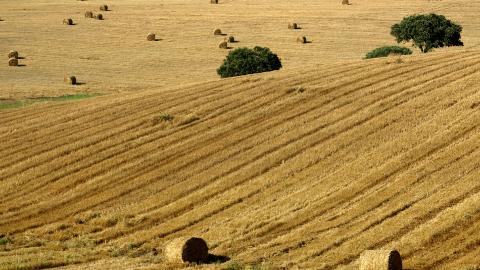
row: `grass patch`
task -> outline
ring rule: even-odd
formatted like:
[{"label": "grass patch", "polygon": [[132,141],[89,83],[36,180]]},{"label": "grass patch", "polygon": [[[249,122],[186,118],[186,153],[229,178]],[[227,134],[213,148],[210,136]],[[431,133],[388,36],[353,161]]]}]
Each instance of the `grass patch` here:
[{"label": "grass patch", "polygon": [[0,110],[8,109],[12,109],[25,107],[36,103],[45,102],[54,102],[71,101],[84,99],[102,95],[103,94],[97,93],[76,93],[78,94],[65,95],[53,97],[45,97],[29,98],[21,100],[0,100]]},{"label": "grass patch", "polygon": [[0,245],[5,245],[13,242],[12,241],[10,238],[6,237],[1,237],[0,240]]},{"label": "grass patch", "polygon": [[377,48],[366,54],[365,59],[368,59],[382,57],[386,57],[390,55],[408,55],[413,54],[411,50],[405,47],[395,46],[383,46],[385,47],[381,47]]}]

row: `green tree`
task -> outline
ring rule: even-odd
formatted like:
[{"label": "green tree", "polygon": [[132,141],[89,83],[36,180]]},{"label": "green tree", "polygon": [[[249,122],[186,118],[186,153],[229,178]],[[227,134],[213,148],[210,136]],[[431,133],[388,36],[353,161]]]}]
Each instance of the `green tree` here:
[{"label": "green tree", "polygon": [[217,69],[217,73],[223,78],[270,71],[277,70],[282,67],[281,62],[277,55],[271,52],[269,48],[261,47],[256,46],[252,49],[246,48],[238,48],[230,52],[225,59],[222,65]]},{"label": "green tree", "polygon": [[442,15],[433,14],[419,15],[414,15],[406,17],[399,23],[395,24],[391,27],[391,33],[396,39],[397,43],[412,41],[414,46],[418,47],[424,54],[432,49],[447,46],[463,46],[463,42],[461,40],[461,35],[462,27],[447,19]]}]

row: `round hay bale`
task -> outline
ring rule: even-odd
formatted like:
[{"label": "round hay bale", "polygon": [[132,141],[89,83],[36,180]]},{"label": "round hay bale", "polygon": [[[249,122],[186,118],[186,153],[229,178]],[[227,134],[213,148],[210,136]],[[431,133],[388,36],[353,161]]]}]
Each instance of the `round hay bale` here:
[{"label": "round hay bale", "polygon": [[9,60],[11,58],[19,59],[18,58],[19,56],[18,51],[11,50],[8,55]]},{"label": "round hay bale", "polygon": [[359,269],[362,270],[402,270],[402,260],[400,254],[397,250],[366,250],[361,254],[360,259],[360,265]]},{"label": "round hay bale", "polygon": [[298,27],[297,23],[292,23],[288,25],[288,29],[298,29]]},{"label": "round hay bale", "polygon": [[222,35],[222,31],[219,29],[215,29],[214,31],[214,35]]},{"label": "round hay bale", "polygon": [[63,24],[69,25],[73,25],[73,20],[70,18],[66,19],[64,19],[63,22]]},{"label": "round hay bale", "polygon": [[165,257],[168,261],[177,263],[192,262],[205,262],[208,257],[208,248],[207,244],[203,239],[194,237],[182,237],[171,241],[165,245],[164,253]]},{"label": "round hay bale", "polygon": [[219,46],[220,49],[228,49],[228,42],[224,41],[220,43]]},{"label": "round hay bale", "polygon": [[218,0],[211,0],[211,4],[218,4]]},{"label": "round hay bale", "polygon": [[155,41],[156,39],[155,34],[153,33],[149,33],[147,36],[147,40],[150,41]]},{"label": "round hay bale", "polygon": [[94,15],[92,11],[86,11],[85,14],[85,18],[94,18]]},{"label": "round hay bale", "polygon": [[18,66],[18,59],[16,58],[10,58],[9,61],[9,66]]},{"label": "round hay bale", "polygon": [[233,43],[235,42],[235,40],[234,36],[229,36],[228,38],[228,42]]},{"label": "round hay bale", "polygon": [[342,0],[342,5],[350,5],[349,0]]},{"label": "round hay bale", "polygon": [[106,5],[101,5],[99,9],[102,11],[108,11],[108,6]]},{"label": "round hay bale", "polygon": [[298,43],[304,43],[302,44],[307,43],[307,40],[305,36],[300,36],[302,37],[298,37],[297,40]]},{"label": "round hay bale", "polygon": [[102,14],[100,13],[95,15],[95,19],[99,20],[103,20],[104,19]]},{"label": "round hay bale", "polygon": [[75,85],[77,84],[77,80],[75,76],[65,76],[64,79],[65,82],[71,85]]}]

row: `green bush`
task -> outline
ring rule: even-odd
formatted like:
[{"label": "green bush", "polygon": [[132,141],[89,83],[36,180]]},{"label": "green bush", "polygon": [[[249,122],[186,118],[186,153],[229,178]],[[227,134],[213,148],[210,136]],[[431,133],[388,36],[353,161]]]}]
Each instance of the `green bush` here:
[{"label": "green bush", "polygon": [[258,46],[252,49],[246,48],[238,48],[230,52],[221,66],[217,69],[217,73],[223,78],[270,71],[277,70],[282,67],[281,62],[277,55],[271,52],[269,48],[259,47]]},{"label": "green bush", "polygon": [[411,50],[407,48],[398,46],[384,46],[375,49],[367,53],[365,57],[367,59],[381,57],[385,57],[391,54],[408,55],[412,54]]},{"label": "green bush", "polygon": [[432,49],[447,46],[463,46],[463,42],[461,40],[461,35],[462,27],[447,19],[442,15],[432,13],[425,15],[414,15],[406,17],[398,24],[394,24],[391,28],[391,33],[396,39],[397,43],[412,41],[414,46],[418,47],[424,54]]}]

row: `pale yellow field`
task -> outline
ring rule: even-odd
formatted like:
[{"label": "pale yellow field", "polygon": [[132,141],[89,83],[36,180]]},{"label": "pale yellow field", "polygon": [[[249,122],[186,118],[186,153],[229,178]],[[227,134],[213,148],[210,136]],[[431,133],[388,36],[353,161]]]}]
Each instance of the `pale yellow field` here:
[{"label": "pale yellow field", "polygon": [[[84,100],[35,104],[21,109],[0,109],[0,269],[227,269],[235,263],[270,269],[358,269],[358,259],[364,249],[399,249],[404,261],[404,269],[451,269],[472,270],[480,268],[480,56],[479,3],[472,1],[363,1],[345,7],[334,1],[226,1],[217,6],[201,1],[105,1],[111,8],[104,21],[83,20],[82,13],[101,4],[97,1],[0,1],[0,51],[19,49],[24,67],[10,68],[0,64],[0,98],[9,99],[59,95],[76,92],[112,93]],[[389,26],[407,14],[435,10],[462,24],[465,47],[442,49],[426,54],[368,60],[361,59],[369,49],[394,41],[389,35]],[[279,71],[219,80],[215,71],[227,52],[216,48],[219,39],[211,33],[216,26],[240,39],[233,46],[267,45],[283,59],[284,68]],[[215,264],[189,265],[167,263],[162,252],[166,242],[180,236],[200,236],[208,242],[211,254],[231,257],[229,262]],[[63,72],[74,73],[84,85],[68,87],[63,82]],[[294,42],[299,32],[313,41],[303,46]],[[156,32],[162,40],[155,42],[144,41],[147,32]],[[303,29],[290,32],[285,25],[294,19]],[[60,24],[70,13],[77,25],[71,27]],[[173,121],[161,121],[161,115],[173,115]]]},{"label": "pale yellow field", "polygon": [[[8,233],[14,243],[3,246],[0,255],[1,269],[31,269],[92,261],[100,269],[169,269],[182,266],[166,264],[162,255],[154,256],[149,252],[153,246],[161,250],[166,240],[179,236],[194,235],[206,238],[213,254],[230,256],[234,261],[244,263],[263,263],[267,266],[308,269],[355,269],[359,255],[363,250],[373,248],[398,248],[403,255],[406,269],[469,269],[478,263],[480,214],[480,153],[479,149],[480,97],[480,49],[406,57],[399,63],[394,59],[352,62],[345,65],[295,71],[296,75],[280,72],[229,79],[160,92],[155,90],[95,98],[83,101],[41,105],[1,112],[0,211],[0,231]],[[174,116],[173,122],[155,124],[154,118],[164,113]],[[82,269],[92,267],[81,264],[68,267]],[[225,265],[206,265],[202,268],[221,268]]]},{"label": "pale yellow field", "polygon": [[[0,55],[4,56],[0,66],[0,98],[18,98],[59,95],[76,92],[99,92],[138,91],[149,87],[171,86],[217,79],[216,71],[228,52],[217,47],[222,37],[213,37],[213,30],[218,27],[224,32],[235,36],[240,42],[231,44],[232,47],[267,46],[280,56],[285,69],[323,64],[337,64],[354,59],[360,59],[369,51],[378,46],[395,43],[390,33],[390,26],[410,14],[424,12],[437,12],[445,15],[463,26],[463,40],[467,46],[478,46],[480,42],[480,1],[446,0],[441,1],[411,0],[390,1],[380,0],[352,0],[352,6],[343,6],[337,0],[220,0],[220,5],[211,5],[208,0],[104,0],[77,1],[73,0],[0,0],[0,38]],[[98,6],[103,3],[108,4],[113,11],[103,12],[106,20],[100,21],[84,18],[84,11],[89,10],[98,11]],[[19,61],[26,66],[19,68],[12,68],[7,65],[7,53],[12,49],[18,50],[26,59]],[[74,74],[83,85],[69,88],[63,82],[63,74]],[[161,40],[156,42],[146,42],[146,34],[154,31]],[[313,42],[305,45],[294,43],[298,35],[303,35]],[[293,21],[299,23],[301,30],[294,31],[287,29],[287,24]],[[62,24],[62,20],[70,16],[77,25],[67,26]]]}]

